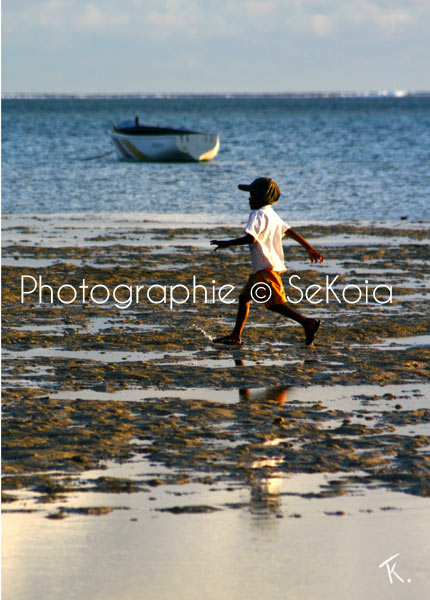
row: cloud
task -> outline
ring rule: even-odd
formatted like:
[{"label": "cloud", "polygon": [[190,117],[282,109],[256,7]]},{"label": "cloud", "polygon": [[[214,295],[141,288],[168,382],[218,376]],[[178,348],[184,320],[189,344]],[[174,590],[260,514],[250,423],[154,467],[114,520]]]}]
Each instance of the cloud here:
[{"label": "cloud", "polygon": [[[430,0],[219,0],[212,2],[205,0],[3,0],[3,80],[5,90],[46,89],[94,89],[98,86],[108,89],[135,89],[138,81],[144,81],[147,89],[164,91],[179,88],[220,90],[249,89],[257,84],[268,89],[275,84],[279,88],[303,89],[354,86],[370,86],[370,78],[380,79],[387,88],[392,79],[397,87],[410,87],[410,72],[414,71],[417,90],[428,86],[428,69],[424,59],[429,46],[428,39]],[[378,57],[383,68],[368,69]],[[91,62],[98,59],[97,76]],[[391,67],[392,75],[389,81],[387,65]]]},{"label": "cloud", "polygon": [[331,33],[333,29],[333,24],[331,19],[327,15],[321,14],[313,14],[311,17],[311,23],[313,31],[318,35],[322,36],[327,35]]},{"label": "cloud", "polygon": [[241,9],[245,11],[254,15],[258,15],[270,13],[274,11],[277,8],[278,4],[275,0],[264,0],[266,1],[258,0],[244,0],[243,4],[241,5]]},{"label": "cloud", "polygon": [[370,26],[380,30],[385,33],[394,33],[404,26],[430,16],[430,2],[426,0],[328,0],[288,0],[289,9],[284,11],[286,22],[292,26],[298,26],[301,31],[315,34],[320,36],[330,34],[336,31],[341,31],[344,27],[349,25],[366,27]]},{"label": "cloud", "polygon": [[349,3],[347,8],[342,11],[343,16],[352,23],[363,24],[371,24],[385,31],[394,31],[404,24],[412,20],[412,14],[410,10],[405,10],[403,1],[398,7],[395,1],[387,5],[383,2],[378,2],[370,0],[355,0],[355,2]]},{"label": "cloud", "polygon": [[43,27],[50,28],[57,28],[63,25],[63,14],[66,9],[67,11],[67,0],[50,0],[47,2],[43,2],[39,5],[37,14],[39,15],[39,22]]},{"label": "cloud", "polygon": [[200,9],[191,2],[186,3],[179,0],[168,0],[164,2],[153,3],[154,5],[145,15],[141,17],[143,29],[150,38],[167,39],[170,35],[182,32],[191,37],[196,31],[196,26],[200,17]]},{"label": "cloud", "polygon": [[[119,3],[106,1],[102,3],[97,0],[92,1],[82,0],[34,0],[30,3],[19,0],[15,4],[3,9],[3,17],[8,23],[7,31],[21,29],[28,31],[41,28],[52,32],[63,31],[66,36],[72,31],[81,29],[98,30],[109,30],[129,23],[129,16]],[[23,8],[22,4],[27,5]]]},{"label": "cloud", "polygon": [[344,26],[365,27],[369,25],[388,33],[396,31],[406,25],[430,15],[430,2],[426,0],[235,0],[219,0],[215,3],[203,0],[4,0],[3,7],[4,30],[11,32],[29,31],[39,29],[55,32],[62,31],[66,37],[79,30],[87,31],[124,33],[127,26],[127,36],[145,35],[148,39],[166,39],[171,35],[182,35],[190,39],[201,39],[220,36],[241,37],[245,40],[251,33],[263,34],[267,36],[282,35],[286,27],[291,31],[319,37],[331,35],[336,32],[342,32]]},{"label": "cloud", "polygon": [[129,24],[129,18],[123,11],[113,10],[103,11],[93,3],[89,3],[84,6],[83,11],[74,15],[74,21],[76,25],[88,29],[96,29],[100,30],[105,29],[112,29],[117,27],[120,25],[125,25]]}]

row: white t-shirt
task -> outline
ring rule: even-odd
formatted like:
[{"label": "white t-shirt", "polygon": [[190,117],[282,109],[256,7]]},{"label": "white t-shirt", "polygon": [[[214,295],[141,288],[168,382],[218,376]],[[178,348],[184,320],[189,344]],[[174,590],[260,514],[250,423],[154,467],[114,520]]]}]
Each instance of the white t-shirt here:
[{"label": "white t-shirt", "polygon": [[280,218],[270,205],[266,205],[261,208],[250,212],[249,220],[247,225],[245,231],[254,237],[256,241],[250,245],[252,268],[253,273],[263,269],[270,268],[278,272],[285,272],[284,256],[282,244],[282,238],[290,226]]}]

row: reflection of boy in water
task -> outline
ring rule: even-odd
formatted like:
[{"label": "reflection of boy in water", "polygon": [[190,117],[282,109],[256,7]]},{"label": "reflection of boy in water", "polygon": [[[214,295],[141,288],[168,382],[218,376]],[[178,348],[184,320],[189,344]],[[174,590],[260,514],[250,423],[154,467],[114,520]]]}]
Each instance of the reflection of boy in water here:
[{"label": "reflection of boy in water", "polygon": [[250,300],[253,299],[265,304],[268,309],[294,320],[302,325],[305,333],[306,345],[310,345],[320,324],[320,320],[306,317],[288,306],[285,293],[280,274],[285,271],[282,237],[286,235],[302,245],[306,250],[312,263],[323,262],[323,256],[276,214],[271,205],[278,201],[281,194],[278,186],[272,178],[261,177],[256,179],[250,184],[242,184],[237,187],[242,190],[250,192],[249,203],[251,210],[248,223],[243,237],[230,240],[212,240],[211,244],[216,245],[215,250],[238,245],[249,245],[251,253],[252,273],[239,296],[239,305],[234,329],[230,335],[216,338],[214,342],[232,345],[241,345],[241,335],[249,313]]},{"label": "reflection of boy in water", "polygon": [[272,401],[276,402],[280,404],[285,404],[287,397],[287,390],[289,389],[284,386],[278,387],[266,388],[262,391],[259,391],[253,394],[251,399],[251,389],[247,388],[239,388],[239,394],[240,400],[248,402],[252,399],[256,402],[260,403],[266,401]]}]

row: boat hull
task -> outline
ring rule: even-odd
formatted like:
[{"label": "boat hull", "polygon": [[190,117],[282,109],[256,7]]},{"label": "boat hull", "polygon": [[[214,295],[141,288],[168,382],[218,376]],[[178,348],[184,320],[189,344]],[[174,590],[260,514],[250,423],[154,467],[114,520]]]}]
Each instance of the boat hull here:
[{"label": "boat hull", "polygon": [[204,161],[213,159],[219,151],[219,135],[210,133],[192,133],[157,135],[135,135],[112,130],[111,135],[117,155],[121,159],[137,161],[169,161],[173,162],[192,161]]}]

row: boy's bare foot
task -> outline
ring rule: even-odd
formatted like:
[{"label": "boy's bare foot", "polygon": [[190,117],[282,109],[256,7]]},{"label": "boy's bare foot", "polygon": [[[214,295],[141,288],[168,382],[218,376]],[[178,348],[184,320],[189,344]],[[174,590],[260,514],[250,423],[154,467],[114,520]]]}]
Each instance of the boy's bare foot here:
[{"label": "boy's bare foot", "polygon": [[213,339],[214,343],[219,343],[229,345],[242,345],[242,343],[240,340],[236,338],[231,335],[226,335],[228,336],[224,336]]},{"label": "boy's bare foot", "polygon": [[306,342],[306,346],[309,346],[313,341],[316,333],[320,325],[321,321],[317,319],[310,319],[308,320],[312,322],[310,324],[307,328],[305,325]]}]

